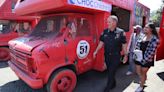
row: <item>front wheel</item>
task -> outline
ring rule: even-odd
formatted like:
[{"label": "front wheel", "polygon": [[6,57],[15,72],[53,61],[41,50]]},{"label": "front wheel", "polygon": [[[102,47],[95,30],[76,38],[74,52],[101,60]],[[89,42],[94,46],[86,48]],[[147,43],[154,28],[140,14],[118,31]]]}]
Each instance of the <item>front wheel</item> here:
[{"label": "front wheel", "polygon": [[8,61],[10,59],[9,50],[7,47],[0,47],[0,61]]},{"label": "front wheel", "polygon": [[50,92],[73,92],[74,87],[75,88],[77,80],[76,74],[71,70],[69,69],[62,69],[64,68],[60,69],[53,73],[53,74],[49,80],[47,86],[47,91]]}]

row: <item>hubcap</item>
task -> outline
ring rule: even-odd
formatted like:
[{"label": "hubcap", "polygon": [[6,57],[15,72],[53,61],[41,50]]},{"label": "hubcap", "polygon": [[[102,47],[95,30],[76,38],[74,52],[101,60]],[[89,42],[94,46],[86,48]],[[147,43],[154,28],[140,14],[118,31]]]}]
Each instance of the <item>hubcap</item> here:
[{"label": "hubcap", "polygon": [[69,90],[69,88],[71,84],[71,80],[67,77],[63,77],[62,79],[58,81],[58,83],[57,87],[59,91],[66,91],[68,88]]}]

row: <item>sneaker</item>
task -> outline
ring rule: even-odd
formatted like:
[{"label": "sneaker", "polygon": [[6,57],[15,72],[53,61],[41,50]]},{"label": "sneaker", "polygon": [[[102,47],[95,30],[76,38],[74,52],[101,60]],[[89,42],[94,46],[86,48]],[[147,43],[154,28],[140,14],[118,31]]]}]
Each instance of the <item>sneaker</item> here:
[{"label": "sneaker", "polygon": [[134,73],[130,71],[129,71],[125,74],[128,75],[132,75]]},{"label": "sneaker", "polygon": [[143,87],[139,86],[135,91],[136,92],[142,92],[143,91]]}]

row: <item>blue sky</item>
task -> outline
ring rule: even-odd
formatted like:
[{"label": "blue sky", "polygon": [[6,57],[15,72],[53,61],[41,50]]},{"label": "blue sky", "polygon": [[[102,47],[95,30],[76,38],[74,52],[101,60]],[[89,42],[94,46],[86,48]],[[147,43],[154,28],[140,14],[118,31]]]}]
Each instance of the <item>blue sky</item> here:
[{"label": "blue sky", "polygon": [[160,8],[161,4],[162,4],[162,0],[140,0],[138,1],[147,6],[151,9],[151,13],[153,10],[158,10],[156,9]]}]

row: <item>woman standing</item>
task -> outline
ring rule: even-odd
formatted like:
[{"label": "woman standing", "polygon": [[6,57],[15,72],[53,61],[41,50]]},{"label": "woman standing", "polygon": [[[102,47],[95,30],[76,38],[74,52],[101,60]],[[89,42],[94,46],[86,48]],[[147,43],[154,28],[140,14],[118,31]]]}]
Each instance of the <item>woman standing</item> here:
[{"label": "woman standing", "polygon": [[139,75],[140,81],[140,85],[136,90],[136,92],[140,92],[143,91],[144,85],[147,78],[147,73],[150,67],[153,66],[154,66],[154,58],[157,47],[159,43],[159,38],[154,24],[152,23],[148,23],[144,28],[144,33],[145,35],[141,41],[137,42],[136,49],[138,49],[142,51],[143,53],[143,60],[139,62],[140,61],[135,61],[137,74]]}]

